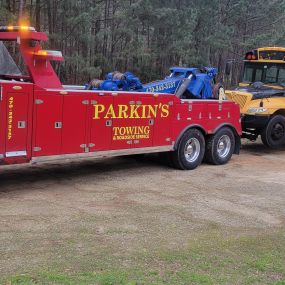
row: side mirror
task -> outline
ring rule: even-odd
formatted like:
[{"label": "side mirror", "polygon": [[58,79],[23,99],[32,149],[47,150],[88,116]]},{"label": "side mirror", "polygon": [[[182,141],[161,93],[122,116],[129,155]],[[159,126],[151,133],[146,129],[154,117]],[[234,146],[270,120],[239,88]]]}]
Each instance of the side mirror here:
[{"label": "side mirror", "polygon": [[233,62],[229,61],[226,63],[225,74],[229,76],[231,73],[232,67],[232,63]]}]

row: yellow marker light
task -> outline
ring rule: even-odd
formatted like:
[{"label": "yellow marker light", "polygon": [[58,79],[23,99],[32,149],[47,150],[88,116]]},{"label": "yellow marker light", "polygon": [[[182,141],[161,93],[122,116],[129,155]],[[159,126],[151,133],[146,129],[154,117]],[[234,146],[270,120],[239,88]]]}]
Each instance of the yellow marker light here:
[{"label": "yellow marker light", "polygon": [[8,25],[7,30],[11,31],[15,28],[13,26],[9,26]]},{"label": "yellow marker light", "polygon": [[20,26],[20,30],[24,31],[28,31],[29,29],[29,27],[27,26]]},{"label": "yellow marker light", "polygon": [[37,52],[38,55],[47,56],[48,54],[48,52],[44,50],[41,50]]}]

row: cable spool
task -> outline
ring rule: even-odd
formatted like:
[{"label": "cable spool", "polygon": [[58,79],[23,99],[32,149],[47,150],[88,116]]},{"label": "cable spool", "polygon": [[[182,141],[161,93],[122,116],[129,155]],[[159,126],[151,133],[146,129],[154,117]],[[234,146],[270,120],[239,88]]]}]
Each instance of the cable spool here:
[{"label": "cable spool", "polygon": [[125,80],[126,79],[124,74],[118,71],[114,71],[112,74],[113,81],[114,80]]},{"label": "cable spool", "polygon": [[91,81],[90,82],[88,86],[88,90],[92,90],[94,88],[99,89],[101,85],[104,81],[99,79],[94,79]]}]

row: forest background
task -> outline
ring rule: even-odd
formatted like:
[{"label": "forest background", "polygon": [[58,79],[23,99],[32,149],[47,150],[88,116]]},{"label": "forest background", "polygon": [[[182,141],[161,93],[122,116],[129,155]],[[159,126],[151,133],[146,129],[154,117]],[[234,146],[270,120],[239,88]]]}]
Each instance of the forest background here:
[{"label": "forest background", "polygon": [[38,31],[46,31],[51,39],[45,48],[61,50],[67,60],[62,64],[56,66],[57,71],[63,83],[73,83],[82,84],[93,78],[102,78],[108,72],[116,70],[133,72],[144,82],[163,78],[171,66],[217,66],[222,76],[228,59],[235,61],[231,77],[227,82],[232,85],[238,82],[242,69],[242,61],[245,51],[261,46],[285,46],[285,0],[273,0],[269,1],[259,0],[252,1],[244,0],[106,0],[0,0],[0,25],[17,24],[19,20],[23,23],[35,26]]}]

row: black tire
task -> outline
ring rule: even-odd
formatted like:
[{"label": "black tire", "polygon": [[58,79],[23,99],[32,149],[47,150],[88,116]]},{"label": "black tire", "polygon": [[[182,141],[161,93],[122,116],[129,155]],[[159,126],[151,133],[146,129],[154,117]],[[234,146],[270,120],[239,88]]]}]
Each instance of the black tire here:
[{"label": "black tire", "polygon": [[285,144],[285,120],[284,116],[280,115],[275,115],[277,116],[272,117],[263,131],[262,130],[261,137],[262,141],[265,146],[272,148],[277,148]]},{"label": "black tire", "polygon": [[204,135],[199,130],[195,129],[190,129],[184,133],[182,137],[179,142],[177,149],[171,153],[172,162],[175,167],[182,170],[192,170],[198,167],[201,163],[203,159],[205,151],[205,142]]},{"label": "black tire", "polygon": [[223,127],[215,134],[208,137],[206,144],[205,161],[211,164],[218,165],[222,165],[227,163],[231,158],[234,152],[235,146],[235,136],[232,130],[228,127]]}]

